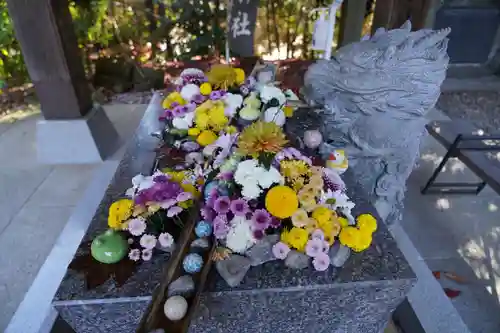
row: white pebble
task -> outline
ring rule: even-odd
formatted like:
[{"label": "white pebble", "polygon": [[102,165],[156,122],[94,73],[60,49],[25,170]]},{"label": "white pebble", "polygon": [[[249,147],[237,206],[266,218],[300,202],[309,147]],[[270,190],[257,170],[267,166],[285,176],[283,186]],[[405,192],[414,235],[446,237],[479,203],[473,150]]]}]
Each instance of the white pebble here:
[{"label": "white pebble", "polygon": [[188,307],[188,304],[185,298],[181,296],[173,296],[168,298],[164,305],[164,313],[167,318],[172,321],[177,321],[182,319],[186,315]]}]

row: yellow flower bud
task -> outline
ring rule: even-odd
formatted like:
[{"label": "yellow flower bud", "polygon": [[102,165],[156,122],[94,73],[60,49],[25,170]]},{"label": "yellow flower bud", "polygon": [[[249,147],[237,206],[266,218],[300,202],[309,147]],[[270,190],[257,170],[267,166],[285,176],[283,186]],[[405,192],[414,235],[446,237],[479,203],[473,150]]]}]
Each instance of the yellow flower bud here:
[{"label": "yellow flower bud", "polygon": [[205,130],[201,132],[197,139],[198,144],[199,144],[202,146],[206,146],[211,144],[217,140],[217,135],[213,132],[209,130]]},{"label": "yellow flower bud", "polygon": [[201,84],[200,88],[200,92],[201,94],[206,96],[210,94],[212,91],[212,87],[210,83],[206,82],[206,83]]}]

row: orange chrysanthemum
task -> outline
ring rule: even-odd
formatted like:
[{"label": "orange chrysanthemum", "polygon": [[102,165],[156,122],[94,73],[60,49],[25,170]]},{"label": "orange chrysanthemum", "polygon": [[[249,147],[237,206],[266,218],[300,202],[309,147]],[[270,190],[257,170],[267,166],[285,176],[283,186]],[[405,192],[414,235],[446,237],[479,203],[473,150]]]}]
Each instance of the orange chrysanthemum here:
[{"label": "orange chrysanthemum", "polygon": [[238,140],[238,152],[244,155],[250,155],[256,157],[261,153],[277,153],[282,150],[287,141],[281,127],[272,122],[266,122],[258,121],[243,130]]}]

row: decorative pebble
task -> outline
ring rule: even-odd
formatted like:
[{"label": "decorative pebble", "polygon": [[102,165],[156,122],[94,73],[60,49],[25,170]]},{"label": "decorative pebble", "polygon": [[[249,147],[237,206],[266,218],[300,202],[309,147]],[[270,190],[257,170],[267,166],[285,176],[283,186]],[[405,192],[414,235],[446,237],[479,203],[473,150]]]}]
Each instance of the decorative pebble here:
[{"label": "decorative pebble", "polygon": [[201,221],[199,222],[198,222],[195,228],[195,233],[197,237],[201,238],[210,236],[212,232],[212,228],[211,224],[205,221]]},{"label": "decorative pebble", "polygon": [[188,298],[194,294],[195,290],[195,284],[191,275],[184,275],[171,282],[168,288],[167,295],[168,297],[175,296],[182,296]]},{"label": "decorative pebble", "polygon": [[196,273],[200,271],[203,265],[203,259],[201,255],[195,253],[191,253],[186,256],[183,261],[183,267],[186,272],[192,274]]},{"label": "decorative pebble", "polygon": [[164,305],[164,313],[167,318],[172,321],[177,321],[181,319],[187,314],[188,304],[185,298],[181,296],[173,296],[168,298]]},{"label": "decorative pebble", "polygon": [[191,243],[190,246],[191,249],[198,248],[205,250],[209,248],[210,247],[210,243],[208,239],[206,238],[198,238]]},{"label": "decorative pebble", "polygon": [[315,149],[320,145],[323,139],[322,140],[322,135],[320,131],[316,130],[308,130],[306,131],[305,131],[303,139],[304,139],[304,143],[308,148]]}]

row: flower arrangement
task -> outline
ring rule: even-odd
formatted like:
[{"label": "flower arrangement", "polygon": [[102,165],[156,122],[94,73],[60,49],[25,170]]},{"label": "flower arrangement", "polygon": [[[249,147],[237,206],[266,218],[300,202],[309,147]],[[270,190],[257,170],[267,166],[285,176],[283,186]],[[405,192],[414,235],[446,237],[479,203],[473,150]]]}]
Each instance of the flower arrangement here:
[{"label": "flower arrangement", "polygon": [[[172,247],[176,238],[166,230],[173,224],[183,227],[184,214],[197,204],[202,220],[197,221],[197,238],[213,236],[218,245],[214,260],[223,260],[230,255],[247,255],[255,245],[267,239],[275,240],[270,246],[271,260],[284,260],[286,265],[291,257],[301,256],[318,271],[326,271],[332,263],[331,248],[341,246],[356,252],[364,251],[371,245],[373,233],[377,230],[377,221],[370,214],[362,214],[355,218],[351,212],[355,205],[346,194],[346,187],[339,174],[347,168],[347,158],[342,150],[329,157],[327,165],[317,165],[318,160],[291,146],[283,129],[287,118],[293,115],[293,102],[299,99],[290,91],[284,91],[268,82],[263,83],[252,77],[245,77],[243,70],[225,65],[215,65],[206,73],[194,69],[184,70],[177,82],[176,90],[166,95],[162,103],[163,111],[161,118],[165,123],[164,138],[166,143],[182,153],[183,162],[172,166],[167,170],[157,170],[150,176],[138,175],[132,179],[132,186],[126,193],[129,199],[121,199],[110,206],[108,223],[110,228],[123,231],[127,236],[130,245],[129,258],[134,261],[151,259],[154,247]],[[198,269],[199,262],[193,256],[184,269]],[[307,147],[317,147],[321,138],[316,135]]]}]

